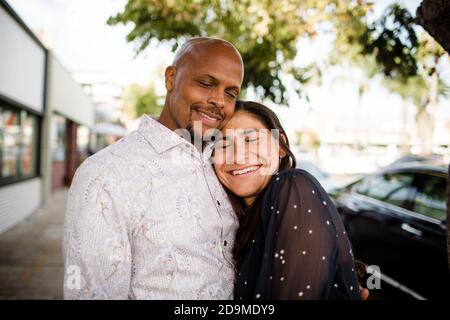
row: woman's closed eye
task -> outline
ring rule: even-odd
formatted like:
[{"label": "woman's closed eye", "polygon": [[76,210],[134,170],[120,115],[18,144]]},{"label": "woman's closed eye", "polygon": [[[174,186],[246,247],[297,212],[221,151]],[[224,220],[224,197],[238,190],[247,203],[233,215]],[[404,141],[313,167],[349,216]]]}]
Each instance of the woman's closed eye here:
[{"label": "woman's closed eye", "polygon": [[218,149],[225,149],[231,146],[232,145],[231,141],[227,140],[223,139],[225,140],[220,140],[215,144],[215,148]]},{"label": "woman's closed eye", "polygon": [[247,136],[246,138],[245,136],[245,142],[250,143],[258,141],[258,138],[256,137],[251,137]]}]

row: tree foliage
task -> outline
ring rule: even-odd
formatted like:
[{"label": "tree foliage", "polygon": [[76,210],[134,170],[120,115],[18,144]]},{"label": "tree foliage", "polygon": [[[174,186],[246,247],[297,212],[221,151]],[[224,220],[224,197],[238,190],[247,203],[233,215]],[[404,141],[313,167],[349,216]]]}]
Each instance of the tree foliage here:
[{"label": "tree foliage", "polygon": [[[292,63],[297,53],[297,41],[303,37],[315,37],[319,30],[349,34],[346,38],[353,38],[355,42],[365,28],[364,17],[371,4],[363,0],[244,0],[240,1],[228,0],[212,0],[208,1],[192,0],[129,0],[123,11],[110,18],[107,22],[111,25],[131,23],[133,27],[127,36],[127,40],[136,44],[136,49],[138,53],[146,49],[153,39],[172,44],[173,51],[188,38],[195,36],[212,36],[224,38],[236,45],[243,57],[245,64],[245,75],[243,87],[253,86],[264,96],[278,103],[287,103],[286,87],[279,75],[284,74],[292,75],[299,85],[306,83],[315,72],[315,65],[302,68],[295,67]],[[301,95],[301,86],[296,86],[296,92]]]},{"label": "tree foliage", "polygon": [[[327,63],[335,64],[347,60],[364,69],[369,78],[382,73],[387,88],[414,102],[417,106],[425,104],[429,82],[429,77],[436,69],[438,61],[445,53],[435,41],[421,33],[413,16],[401,5],[397,3],[387,7],[379,19],[371,21],[373,4],[370,0],[244,0],[240,1],[228,0],[128,0],[124,10],[107,19],[110,25],[123,24],[132,24],[127,40],[135,44],[137,54],[148,47],[152,40],[169,43],[174,50],[188,38],[195,36],[214,36],[226,39],[236,45],[243,57],[245,64],[245,74],[243,90],[252,85],[262,97],[267,97],[277,103],[288,103],[286,87],[282,80],[282,74],[291,75],[296,81],[294,86],[298,94],[302,94],[303,85],[315,76],[319,76],[324,70],[318,70],[318,65],[311,65],[301,68],[293,65],[293,61],[297,53],[297,41],[302,38],[315,38],[318,33],[331,33],[334,37],[334,48]],[[443,81],[439,80],[440,94],[445,94],[448,88]]]},{"label": "tree foliage", "polygon": [[124,97],[123,95],[124,103],[124,113],[130,118],[134,118],[142,116],[144,114],[155,115],[159,115],[163,108],[164,102],[164,97],[157,95],[154,86],[150,85],[146,87],[143,87],[136,84],[133,84],[125,88]]},{"label": "tree foliage", "polygon": [[349,37],[349,33],[342,33],[338,38],[339,47],[346,49],[338,51],[332,55],[330,61],[335,64],[346,60],[363,69],[369,78],[383,74],[382,84],[389,90],[400,95],[404,99],[412,102],[419,108],[419,112],[425,108],[430,101],[431,76],[436,73],[438,82],[436,96],[448,96],[449,88],[443,79],[439,77],[437,67],[440,61],[446,54],[442,47],[432,38],[418,26],[415,19],[407,9],[397,2],[386,8],[380,18],[370,22],[354,36]]}]

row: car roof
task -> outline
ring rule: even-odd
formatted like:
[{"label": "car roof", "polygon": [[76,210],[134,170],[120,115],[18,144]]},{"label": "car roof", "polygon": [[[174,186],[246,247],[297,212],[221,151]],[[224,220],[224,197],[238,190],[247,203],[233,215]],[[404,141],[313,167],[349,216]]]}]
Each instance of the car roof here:
[{"label": "car roof", "polygon": [[381,170],[382,172],[393,171],[410,171],[408,170],[415,171],[425,171],[444,174],[448,175],[449,164],[442,161],[436,161],[420,161],[404,162],[396,164],[391,165],[386,167]]}]

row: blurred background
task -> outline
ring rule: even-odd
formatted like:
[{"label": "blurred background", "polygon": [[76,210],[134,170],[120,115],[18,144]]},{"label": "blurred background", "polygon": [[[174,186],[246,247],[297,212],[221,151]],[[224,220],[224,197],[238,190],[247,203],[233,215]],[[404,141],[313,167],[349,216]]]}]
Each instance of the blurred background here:
[{"label": "blurred background", "polygon": [[189,37],[203,35],[223,37],[236,45],[245,60],[245,77],[241,99],[260,101],[273,109],[282,121],[301,167],[312,173],[332,197],[344,220],[358,259],[381,269],[382,289],[372,291],[370,299],[423,299],[439,297],[440,292],[429,284],[448,289],[448,275],[446,233],[446,189],[450,156],[450,80],[449,41],[450,1],[316,0],[242,1],[220,0],[202,1],[162,0],[0,0],[0,299],[61,299],[63,274],[61,244],[66,194],[76,169],[84,159],[136,129],[142,114],[158,115],[164,103],[164,70],[172,61],[175,49]]}]

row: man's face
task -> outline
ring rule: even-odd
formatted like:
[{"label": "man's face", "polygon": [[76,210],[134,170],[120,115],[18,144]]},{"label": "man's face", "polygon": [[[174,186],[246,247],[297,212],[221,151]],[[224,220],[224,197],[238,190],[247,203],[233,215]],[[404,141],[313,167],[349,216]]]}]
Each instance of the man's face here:
[{"label": "man's face", "polygon": [[[178,128],[194,129],[194,121],[199,121],[202,136],[207,129],[221,129],[233,115],[237,98],[243,79],[243,66],[240,58],[234,50],[222,44],[212,44],[195,49],[178,67],[169,67],[166,71],[166,86],[168,90],[169,107],[174,124]],[[196,136],[201,132],[195,132]]]}]

